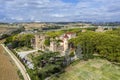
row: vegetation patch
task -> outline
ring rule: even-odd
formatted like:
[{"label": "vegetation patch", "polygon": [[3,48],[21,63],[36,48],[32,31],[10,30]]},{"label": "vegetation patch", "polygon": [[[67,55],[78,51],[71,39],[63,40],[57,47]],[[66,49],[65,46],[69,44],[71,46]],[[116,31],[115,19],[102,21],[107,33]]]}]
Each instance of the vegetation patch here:
[{"label": "vegetation patch", "polygon": [[84,60],[86,60],[93,57],[92,55],[95,53],[99,54],[100,56],[105,58],[109,60],[110,61],[116,62],[120,62],[120,29],[116,29],[118,30],[110,31],[102,33],[91,32],[91,31],[84,33],[79,33],[77,37],[70,40],[68,41],[71,42],[76,46],[79,46],[80,44],[81,47]]},{"label": "vegetation patch", "polygon": [[34,69],[33,70],[29,69],[28,68],[28,72],[30,75],[32,80],[44,80],[46,78],[51,77],[49,76],[53,75],[57,73],[61,73],[59,72],[63,71],[65,66],[63,62],[64,62],[64,57],[60,57],[58,52],[48,52],[38,51],[39,55],[35,56],[36,55],[29,55],[29,57],[31,57],[34,64]]},{"label": "vegetation patch", "polygon": [[[69,66],[66,70],[66,72],[59,75],[59,77],[55,76],[50,79],[51,80],[89,80],[87,79],[92,80],[119,80],[120,76],[120,67],[113,64],[106,60],[102,59],[90,59],[92,60],[84,61],[80,61],[78,64]],[[98,66],[100,67],[97,67]]]}]

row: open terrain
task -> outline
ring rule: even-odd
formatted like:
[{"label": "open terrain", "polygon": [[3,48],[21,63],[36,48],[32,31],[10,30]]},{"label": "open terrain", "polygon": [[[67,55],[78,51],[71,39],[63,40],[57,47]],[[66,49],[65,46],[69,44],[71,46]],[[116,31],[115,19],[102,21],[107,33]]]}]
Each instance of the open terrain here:
[{"label": "open terrain", "polygon": [[18,71],[16,65],[15,67],[14,63],[9,56],[5,51],[1,45],[0,46],[0,80],[20,80],[17,72]]},{"label": "open terrain", "polygon": [[3,40],[0,40],[0,44],[4,43],[5,41],[5,39],[1,39]]},{"label": "open terrain", "polygon": [[106,60],[102,59],[91,59],[93,60],[86,61],[82,61],[75,63],[71,65],[67,68],[65,73],[61,74],[61,75],[56,77],[52,77],[51,80],[120,80],[120,66],[115,65]]},{"label": "open terrain", "polygon": [[8,31],[15,30],[13,28],[5,27],[0,27],[0,34],[10,32]]},{"label": "open terrain", "polygon": [[16,30],[17,28],[17,27],[5,25],[0,25],[0,35],[2,33],[6,33],[12,31],[12,30]]}]

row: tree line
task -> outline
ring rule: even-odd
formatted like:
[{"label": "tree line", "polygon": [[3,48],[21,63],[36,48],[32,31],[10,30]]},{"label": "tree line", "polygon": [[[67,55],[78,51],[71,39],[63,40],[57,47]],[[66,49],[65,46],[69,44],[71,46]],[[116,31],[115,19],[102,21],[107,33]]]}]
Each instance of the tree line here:
[{"label": "tree line", "polygon": [[11,36],[7,38],[6,39],[5,44],[9,46],[8,47],[14,48],[21,47],[25,47],[23,46],[30,47],[31,47],[31,40],[34,36],[31,34],[24,34],[20,35],[22,34],[18,34],[16,35]]},{"label": "tree line", "polygon": [[116,30],[104,32],[105,33],[100,33],[89,31],[88,31],[85,33],[78,33],[78,34],[77,38],[74,38],[69,41],[72,42],[73,42],[75,46],[76,46],[80,45],[82,50],[83,58],[87,59],[93,56],[94,53],[95,55],[95,53],[100,55],[102,57],[106,58],[111,61],[120,62],[120,29],[116,29]]}]

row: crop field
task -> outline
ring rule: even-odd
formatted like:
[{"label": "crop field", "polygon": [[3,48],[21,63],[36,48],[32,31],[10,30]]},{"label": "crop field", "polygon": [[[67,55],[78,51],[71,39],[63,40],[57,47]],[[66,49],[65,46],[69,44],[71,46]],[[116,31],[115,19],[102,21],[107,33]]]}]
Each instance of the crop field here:
[{"label": "crop field", "polygon": [[0,34],[5,32],[5,33],[10,31],[18,29],[17,28],[17,27],[5,25],[0,25]]},{"label": "crop field", "polygon": [[0,44],[0,80],[20,80],[17,72],[18,71],[16,66],[15,66],[13,61],[11,60],[9,56],[4,50],[2,46]]},{"label": "crop field", "polygon": [[106,60],[98,59],[91,59],[93,60],[85,61],[80,61],[79,63],[72,65],[71,65],[67,68],[65,73],[63,73],[60,75],[56,77],[55,76],[50,79],[53,80],[120,80],[120,66],[115,65]]},{"label": "crop field", "polygon": [[0,44],[4,43],[5,41],[5,39],[1,39],[3,40],[0,40]]},{"label": "crop field", "polygon": [[15,30],[17,28],[12,28],[4,27],[0,27],[0,35],[2,33],[6,33],[10,31]]}]

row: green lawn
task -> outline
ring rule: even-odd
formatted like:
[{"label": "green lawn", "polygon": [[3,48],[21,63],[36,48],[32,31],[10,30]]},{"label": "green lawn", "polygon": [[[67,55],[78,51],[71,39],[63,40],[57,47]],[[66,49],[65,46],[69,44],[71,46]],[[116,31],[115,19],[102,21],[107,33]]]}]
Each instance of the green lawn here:
[{"label": "green lawn", "polygon": [[110,63],[109,61],[100,59],[91,59],[93,60],[85,61],[81,61],[76,64],[72,65],[69,66],[66,70],[66,72],[60,75],[58,76],[60,77],[55,77],[55,76],[50,79],[53,80],[120,80],[120,66],[115,65]]}]

